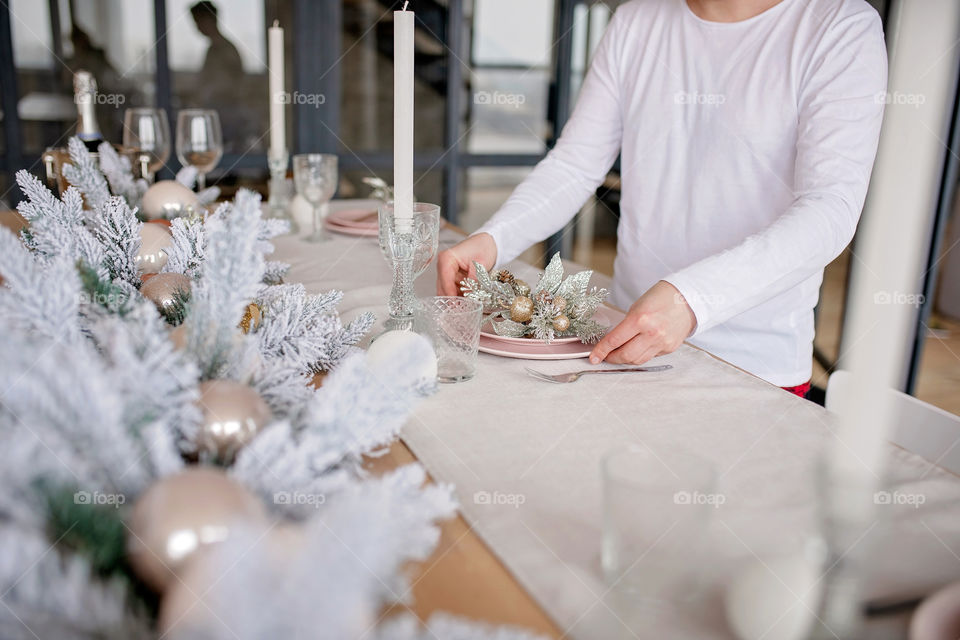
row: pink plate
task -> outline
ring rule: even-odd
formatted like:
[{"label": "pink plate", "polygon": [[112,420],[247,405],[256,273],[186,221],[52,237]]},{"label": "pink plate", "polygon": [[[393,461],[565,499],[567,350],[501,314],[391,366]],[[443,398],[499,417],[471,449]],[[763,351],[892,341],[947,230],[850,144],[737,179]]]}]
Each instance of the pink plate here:
[{"label": "pink plate", "polygon": [[[506,357],[535,360],[561,360],[583,358],[588,357],[594,346],[585,344],[576,338],[568,339],[562,343],[556,340],[549,344],[542,341],[525,338],[503,338],[499,336],[482,333],[480,337],[479,352]],[[602,306],[595,315],[598,321],[612,326],[619,322],[624,316],[621,312]]]},{"label": "pink plate", "polygon": [[329,214],[326,221],[329,225],[334,225],[342,227],[349,227],[371,229],[375,231],[378,229],[378,214],[376,210],[364,209],[346,209],[344,210],[334,211]]},{"label": "pink plate", "polygon": [[[528,338],[517,338],[495,335],[488,320],[481,331],[481,337],[492,341],[541,349],[551,347],[555,345],[576,344],[582,344],[579,338],[573,336],[554,339],[549,345],[544,341]],[[608,307],[602,306],[595,311],[594,318],[601,324],[613,328],[625,315]]]},{"label": "pink plate", "polygon": [[330,223],[329,217],[325,222],[325,227],[330,231],[342,234],[354,236],[372,237],[376,237],[379,235],[379,231],[377,227],[372,228],[362,227],[343,226],[338,224]]}]

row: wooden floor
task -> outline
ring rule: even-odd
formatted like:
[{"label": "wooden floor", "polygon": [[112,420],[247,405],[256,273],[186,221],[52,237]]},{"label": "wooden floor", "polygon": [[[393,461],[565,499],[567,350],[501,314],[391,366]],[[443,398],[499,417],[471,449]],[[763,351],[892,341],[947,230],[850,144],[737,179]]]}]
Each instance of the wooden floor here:
[{"label": "wooden floor", "polygon": [[[960,415],[960,321],[935,314],[928,326],[916,392],[917,397],[952,413]],[[825,269],[817,322],[816,344],[831,360],[836,358],[842,320],[843,304],[850,252],[845,252]],[[614,258],[616,254],[615,241],[611,238],[597,238],[590,247],[579,247],[574,256],[575,261],[589,266],[598,272],[612,275]],[[825,388],[828,375],[822,367],[814,363],[813,384]]]}]

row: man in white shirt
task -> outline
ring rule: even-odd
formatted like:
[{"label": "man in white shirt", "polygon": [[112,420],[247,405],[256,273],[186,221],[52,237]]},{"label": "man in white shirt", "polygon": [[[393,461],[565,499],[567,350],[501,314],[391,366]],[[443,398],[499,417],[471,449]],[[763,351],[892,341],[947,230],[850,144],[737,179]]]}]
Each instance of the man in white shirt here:
[{"label": "man in white shirt", "polygon": [[575,109],[555,147],[480,231],[439,256],[438,292],[456,296],[460,279],[471,274],[473,260],[490,267],[504,263],[563,227],[601,183],[620,151],[623,188],[612,301],[630,312],[595,348],[590,362],[639,363],[674,350],[685,340],[785,389],[805,384],[811,376],[815,308],[824,267],[848,245],[859,219],[877,147],[886,87],[886,54],[880,17],[864,0],[634,0],[618,8],[594,56]]}]

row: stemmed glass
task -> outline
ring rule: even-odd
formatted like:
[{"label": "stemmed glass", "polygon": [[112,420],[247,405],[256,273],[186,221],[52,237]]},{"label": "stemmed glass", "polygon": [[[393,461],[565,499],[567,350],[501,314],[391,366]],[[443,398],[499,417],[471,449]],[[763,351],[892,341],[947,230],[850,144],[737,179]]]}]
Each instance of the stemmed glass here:
[{"label": "stemmed glass", "polygon": [[394,274],[389,303],[390,318],[386,323],[387,330],[412,327],[414,307],[416,303],[413,286],[415,279],[425,271],[437,255],[440,215],[440,207],[433,204],[414,202],[412,220],[406,223],[395,218],[393,202],[382,205],[379,209],[379,241],[382,253],[393,268]]},{"label": "stemmed glass", "polygon": [[329,200],[333,197],[337,187],[338,175],[338,160],[336,155],[328,154],[298,154],[293,157],[294,179],[297,191],[313,208],[314,229],[312,234],[305,239],[311,242],[325,242],[328,238],[323,227]]},{"label": "stemmed glass", "polygon": [[216,111],[200,109],[185,109],[178,112],[176,152],[181,164],[194,166],[198,172],[198,186],[200,190],[206,188],[206,174],[218,165],[223,153],[223,143],[219,117]]},{"label": "stemmed glass", "polygon": [[152,183],[156,171],[164,166],[170,155],[171,147],[171,141],[168,121],[164,110],[153,108],[131,108],[126,110],[124,115],[123,146],[134,154],[140,164],[141,176],[147,181]]}]

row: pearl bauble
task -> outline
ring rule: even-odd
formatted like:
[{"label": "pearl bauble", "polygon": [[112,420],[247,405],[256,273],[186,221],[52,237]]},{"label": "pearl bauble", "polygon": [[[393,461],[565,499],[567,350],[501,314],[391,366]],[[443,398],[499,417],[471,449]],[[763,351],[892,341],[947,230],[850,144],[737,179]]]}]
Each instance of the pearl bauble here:
[{"label": "pearl bauble", "polygon": [[198,212],[201,207],[198,197],[194,192],[185,186],[173,180],[165,180],[157,182],[150,186],[144,194],[141,201],[141,212],[148,220],[160,218],[174,218],[186,214],[188,207]]},{"label": "pearl bauble", "polygon": [[210,467],[192,467],[158,481],[146,490],[135,503],[130,516],[127,548],[130,562],[138,576],[154,589],[161,592],[170,584],[189,558],[202,548],[222,541],[230,535],[232,527],[239,523],[263,523],[266,519],[265,510],[260,500],[221,471]]},{"label": "pearl bauble", "polygon": [[167,262],[169,249],[172,243],[172,235],[168,228],[160,224],[148,223],[142,225],[140,230],[141,246],[135,258],[135,262],[141,273],[146,274],[159,272]]}]

